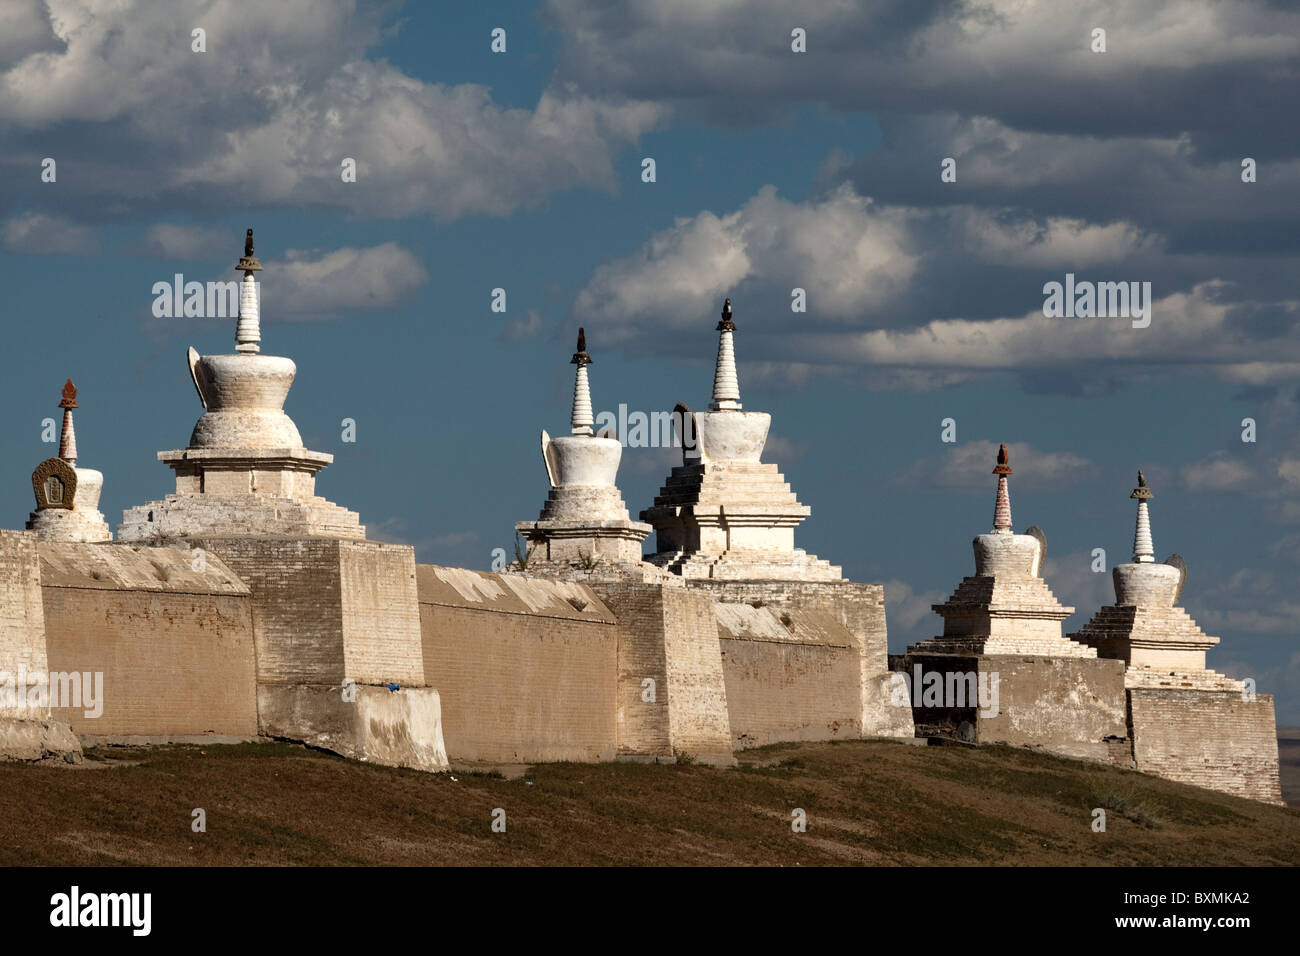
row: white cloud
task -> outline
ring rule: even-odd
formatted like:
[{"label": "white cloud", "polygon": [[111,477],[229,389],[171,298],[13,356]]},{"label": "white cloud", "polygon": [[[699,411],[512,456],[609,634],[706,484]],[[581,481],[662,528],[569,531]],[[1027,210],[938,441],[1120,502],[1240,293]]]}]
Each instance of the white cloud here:
[{"label": "white cloud", "polygon": [[214,227],[165,223],[159,223],[148,228],[143,239],[128,250],[131,254],[159,258],[182,259],[208,259],[220,250],[233,247],[231,230]]},{"label": "white cloud", "polygon": [[[195,196],[239,195],[244,203],[312,205],[377,217],[505,215],[572,187],[617,188],[614,155],[668,115],[666,107],[646,102],[610,101],[559,88],[542,92],[532,110],[498,105],[485,85],[426,83],[364,53],[382,37],[388,9],[340,0],[281,0],[271,5],[177,0],[164,5],[128,0],[93,7],[70,0],[52,0],[54,49],[50,50],[50,28],[34,10],[25,12],[22,48],[0,72],[0,125],[8,147],[0,164],[27,169],[54,125],[112,123],[116,134],[79,166],[79,176],[60,178],[60,189],[70,196],[110,196],[119,210],[135,203],[189,205]],[[208,53],[190,52],[190,28],[199,23],[207,32]],[[357,182],[341,182],[340,162],[357,160]]]},{"label": "white cloud", "polygon": [[1179,473],[1185,486],[1192,491],[1224,491],[1248,487],[1255,477],[1252,470],[1245,462],[1231,458],[1223,451],[1214,453],[1205,460],[1184,466]]},{"label": "white cloud", "polygon": [[[980,440],[947,445],[938,456],[922,458],[908,467],[897,479],[901,485],[912,487],[987,489],[991,495],[995,486],[991,474],[1001,442]],[[1061,488],[1087,481],[1097,473],[1097,466],[1088,459],[1069,452],[1051,452],[1038,449],[1026,443],[1007,442],[1008,457],[1013,470],[1010,487],[1027,489]]]},{"label": "white cloud", "polygon": [[346,247],[327,251],[286,250],[286,260],[264,263],[261,297],[263,309],[278,315],[319,316],[336,315],[341,311],[386,308],[401,302],[429,280],[427,273],[413,254],[393,241],[367,248]]},{"label": "white cloud", "polygon": [[100,250],[97,232],[90,227],[40,213],[29,212],[12,218],[4,222],[2,231],[4,248],[11,253],[37,255],[97,255]]},{"label": "white cloud", "polygon": [[[907,239],[909,210],[878,208],[847,185],[824,199],[804,204],[781,199],[771,185],[765,186],[740,209],[720,217],[707,210],[675,222],[674,226],[653,236],[635,254],[600,266],[577,298],[575,310],[579,315],[598,314],[618,323],[624,337],[643,319],[652,316],[660,327],[697,327],[701,315],[710,313],[725,294],[748,278],[783,289],[787,311],[793,287],[807,290],[817,314],[844,319],[884,305],[907,289],[920,260]],[[738,302],[737,321],[743,325],[745,318]]]}]

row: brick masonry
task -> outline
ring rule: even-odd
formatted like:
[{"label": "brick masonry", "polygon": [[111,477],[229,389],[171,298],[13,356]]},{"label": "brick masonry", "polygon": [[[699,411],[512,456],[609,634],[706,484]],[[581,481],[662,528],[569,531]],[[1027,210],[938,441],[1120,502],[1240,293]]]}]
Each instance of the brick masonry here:
[{"label": "brick masonry", "polygon": [[616,750],[615,701],[618,637],[614,617],[591,589],[568,583],[418,565],[419,608],[425,671],[441,697],[443,733],[449,759],[454,762],[517,763],[564,760],[589,761],[613,759]]},{"label": "brick masonry", "polygon": [[1281,803],[1273,696],[1259,695],[1248,701],[1240,693],[1178,689],[1129,689],[1129,717],[1136,769],[1156,776],[1273,803]]},{"label": "brick masonry", "polygon": [[[682,588],[651,584],[603,582],[592,586],[617,618],[618,635],[617,688],[617,742],[619,754],[664,757],[685,755],[708,761],[731,762],[731,734],[716,617],[711,596]],[[647,700],[647,680],[653,681],[654,700]]]},{"label": "brick masonry", "polygon": [[45,626],[50,671],[102,675],[102,715],[88,718],[85,707],[54,708],[52,713],[82,735],[103,736],[233,735],[254,737],[258,732],[251,602],[248,589],[222,561],[208,555],[203,571],[195,571],[190,552],[173,549],[42,542],[39,546]]}]

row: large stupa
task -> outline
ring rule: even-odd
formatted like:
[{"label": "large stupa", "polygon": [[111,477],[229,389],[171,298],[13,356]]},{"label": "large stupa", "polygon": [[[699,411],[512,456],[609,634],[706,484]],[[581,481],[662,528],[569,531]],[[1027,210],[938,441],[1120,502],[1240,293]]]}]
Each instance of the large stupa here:
[{"label": "large stupa", "polygon": [[943,635],[910,647],[908,653],[923,652],[1005,655],[1038,654],[1055,657],[1096,657],[1096,650],[1062,637],[1062,622],[1076,610],[1060,603],[1041,577],[1046,550],[1046,537],[1035,526],[1025,534],[1016,534],[1013,529],[1008,480],[1012,472],[1005,444],[1000,447],[993,473],[998,477],[992,531],[974,537],[975,574],[964,579],[946,602],[932,607],[944,619]]},{"label": "large stupa", "polygon": [[365,538],[358,515],[315,494],[316,475],[334,459],[332,455],[305,449],[297,427],[282,408],[298,369],[292,359],[260,354],[260,319],[256,273],[263,270],[254,253],[252,229],[247,232],[244,254],[235,269],[242,272],[235,354],[201,356],[191,347],[188,352],[189,371],[205,412],[195,425],[187,448],[158,452],[158,458],[176,472],[176,493],[126,510],[119,528],[119,541],[150,543],[197,537],[308,537]]},{"label": "large stupa", "polygon": [[541,564],[590,570],[614,567],[641,568],[641,543],[651,531],[650,525],[632,521],[616,483],[623,445],[617,438],[596,436],[587,367],[593,362],[586,348],[585,330],[579,329],[576,351],[570,361],[576,368],[570,434],[553,438],[543,429],[541,433],[541,452],[551,489],[537,520],[515,523],[516,530],[526,539],[529,553],[524,566],[536,572]]},{"label": "large stupa", "polygon": [[1126,686],[1191,687],[1241,692],[1244,684],[1206,668],[1206,652],[1219,643],[1219,638],[1206,634],[1179,604],[1187,572],[1185,561],[1175,554],[1162,563],[1156,563],[1148,506],[1154,495],[1140,470],[1137,485],[1130,496],[1137,504],[1132,563],[1116,565],[1112,572],[1116,603],[1101,608],[1079,631],[1069,636],[1074,640],[1096,649],[1101,656],[1122,659],[1126,665]]},{"label": "large stupa", "polygon": [[726,299],[717,328],[719,340],[710,412],[684,413],[692,421],[697,457],[684,456],[684,464],[675,468],[641,519],[655,526],[656,550],[647,560],[687,579],[833,581],[843,580],[840,568],[794,547],[794,529],[811,514],[811,509],[799,502],[775,464],[761,462],[771,420],[769,413],[743,410],[734,355],[734,324],[730,299]]}]

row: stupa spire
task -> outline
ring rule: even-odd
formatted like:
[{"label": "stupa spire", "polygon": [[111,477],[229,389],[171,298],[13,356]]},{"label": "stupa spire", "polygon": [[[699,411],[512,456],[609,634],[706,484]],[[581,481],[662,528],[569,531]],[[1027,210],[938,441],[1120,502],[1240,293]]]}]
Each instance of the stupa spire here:
[{"label": "stupa spire", "polygon": [[1009,458],[1005,444],[1001,444],[997,459],[997,464],[992,473],[998,476],[998,482],[996,494],[993,533],[1002,534],[1012,534],[1012,520],[1009,497],[1007,477],[1013,473],[1009,463]]},{"label": "stupa spire", "polygon": [[75,431],[73,421],[72,409],[79,407],[76,401],[77,390],[70,377],[62,388],[62,399],[58,406],[64,410],[60,440],[59,458],[71,465],[75,465],[77,454]]},{"label": "stupa spire", "polygon": [[1144,475],[1138,470],[1138,487],[1134,489],[1130,497],[1138,500],[1133,553],[1133,562],[1138,563],[1154,563],[1154,549],[1148,511],[1148,501],[1155,496],[1147,486]]},{"label": "stupa spire", "polygon": [[577,349],[570,362],[577,365],[571,419],[571,434],[578,435],[592,436],[594,422],[587,370],[586,366],[592,363],[590,355],[586,352],[585,330],[581,327],[578,332]]},{"label": "stupa spire", "polygon": [[263,270],[254,252],[253,230],[249,228],[246,234],[244,253],[235,268],[245,274],[240,286],[239,313],[236,332],[236,352],[254,354],[260,352],[260,323],[258,297],[258,292],[253,273]]},{"label": "stupa spire", "polygon": [[727,297],[721,315],[721,319],[716,328],[720,334],[713,390],[713,400],[710,405],[711,411],[734,410],[741,410],[739,387],[735,361],[733,335],[736,328],[732,318],[731,301]]}]

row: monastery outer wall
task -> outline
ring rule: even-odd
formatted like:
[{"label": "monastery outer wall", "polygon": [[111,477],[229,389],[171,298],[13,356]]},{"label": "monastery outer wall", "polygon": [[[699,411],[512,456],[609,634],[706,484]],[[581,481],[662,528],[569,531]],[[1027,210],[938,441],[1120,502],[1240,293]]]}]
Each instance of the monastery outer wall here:
[{"label": "monastery outer wall", "polygon": [[187,543],[218,555],[247,583],[252,593],[259,682],[269,684],[321,683],[338,685],[347,678],[359,684],[425,686],[412,547],[408,546],[326,538],[282,539],[195,538]]},{"label": "monastery outer wall", "polygon": [[[755,604],[789,614],[809,642],[809,651],[797,655],[785,640],[746,648],[726,646],[730,651],[727,684],[729,698],[733,685],[741,696],[733,704],[733,738],[769,738],[778,729],[779,711],[784,706],[779,689],[784,683],[805,710],[789,724],[790,735],[773,739],[824,739],[806,736],[813,725],[824,727],[826,736],[913,737],[914,727],[910,708],[890,705],[886,615],[882,584],[850,582],[750,581],[719,581],[692,578],[688,587],[711,594],[719,602]],[[814,673],[842,673],[842,656],[854,657],[858,671],[852,694],[837,683],[838,694],[819,697]],[[798,622],[810,618],[817,622],[828,616],[847,632],[847,636],[830,636],[833,627],[823,624],[803,631]],[[775,716],[762,716],[764,706]],[[820,706],[819,713],[806,708]]]},{"label": "monastery outer wall", "polygon": [[[0,529],[0,668],[16,676],[21,667],[31,674],[48,674],[47,652],[44,631],[44,617],[37,540],[33,533]],[[16,706],[6,707],[0,704],[0,718],[32,719],[33,715],[29,709]]]},{"label": "monastery outer wall", "polygon": [[921,695],[913,700],[913,715],[919,736],[944,736],[980,743],[998,743],[1042,749],[1065,756],[1128,765],[1128,754],[1123,662],[1096,658],[1060,658],[1047,656],[908,654],[903,658],[908,679],[915,684],[915,666],[920,663],[923,674],[932,671],[948,674],[972,673],[991,690],[995,674],[997,681],[997,713],[982,717],[977,706],[925,706]]},{"label": "monastery outer wall", "polygon": [[495,574],[417,564],[419,611],[425,672],[440,691],[444,737],[450,761],[469,763],[526,763],[546,761],[593,761],[614,759],[616,747],[616,708],[617,624],[614,616],[592,590],[582,585],[513,574]]},{"label": "monastery outer wall", "polygon": [[214,734],[254,738],[258,732],[253,627],[249,591],[230,568],[210,554],[202,571],[195,570],[189,552],[167,548],[135,548],[118,545],[40,542],[41,591],[50,671],[102,675],[98,688],[103,711],[98,717],[86,716],[86,706],[54,707],[51,713],[83,737],[160,737]]},{"label": "monastery outer wall", "polygon": [[186,544],[220,556],[250,588],[257,659],[257,709],[259,729],[263,735],[302,741],[356,759],[435,772],[447,769],[438,692],[425,682],[413,550],[410,546],[336,538],[212,538],[188,538]]},{"label": "monastery outer wall", "polygon": [[799,606],[787,611],[743,604],[721,603],[715,605],[733,746],[739,749],[786,741],[860,737],[861,694],[859,649],[854,636],[830,615]]},{"label": "monastery outer wall", "polygon": [[1241,692],[1221,692],[1184,689],[1133,688],[1128,691],[1130,732],[1137,769],[1155,776],[1281,805],[1274,703],[1272,695],[1258,695],[1253,701],[1243,700]]},{"label": "monastery outer wall", "polygon": [[[617,747],[619,755],[664,758],[685,756],[711,763],[733,763],[731,734],[717,623],[712,596],[677,586],[623,582],[602,582],[591,585],[617,617],[618,637],[617,682]],[[648,701],[647,679],[653,681],[653,699]]]}]

